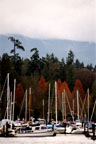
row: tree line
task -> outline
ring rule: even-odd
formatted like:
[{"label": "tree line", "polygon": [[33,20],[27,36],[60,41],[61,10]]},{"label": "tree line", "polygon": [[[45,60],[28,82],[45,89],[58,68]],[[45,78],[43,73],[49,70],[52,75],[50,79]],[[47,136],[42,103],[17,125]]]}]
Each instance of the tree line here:
[{"label": "tree line", "polygon": [[[84,63],[79,61],[78,59],[74,60],[74,53],[70,50],[66,58],[62,58],[60,61],[53,53],[51,54],[46,54],[46,56],[41,58],[39,55],[39,49],[35,48],[30,49],[31,57],[25,59],[20,57],[19,53],[16,53],[16,49],[25,50],[21,42],[13,37],[9,37],[14,46],[10,53],[12,54],[11,56],[6,53],[4,53],[0,59],[0,93],[1,93],[7,73],[10,73],[10,88],[12,92],[14,86],[13,82],[15,78],[17,82],[16,89],[16,105],[15,110],[16,114],[15,120],[19,114],[22,101],[24,97],[24,93],[26,89],[32,88],[32,97],[31,101],[32,110],[31,112],[34,117],[42,116],[42,99],[46,100],[45,101],[45,117],[47,117],[48,93],[48,85],[50,82],[51,86],[51,96],[53,104],[50,105],[54,105],[54,82],[57,81],[58,89],[58,96],[59,116],[60,119],[61,115],[61,101],[62,103],[61,95],[62,92],[65,88],[67,95],[68,95],[71,106],[72,106],[72,100],[76,98],[76,90],[78,89],[81,96],[83,102],[88,88],[90,91],[90,112],[92,112],[92,108],[95,100],[96,100],[96,92],[95,94],[96,88],[95,90],[96,84],[96,64],[93,68],[92,64],[88,64],[87,66],[84,66]],[[1,107],[3,107],[2,111],[1,118],[3,118],[6,107],[6,90],[5,90],[2,98]],[[24,115],[24,108],[21,116],[22,118]],[[54,118],[54,113],[53,111],[53,116]],[[93,119],[96,116],[94,115]],[[52,110],[54,111],[54,107]]]}]

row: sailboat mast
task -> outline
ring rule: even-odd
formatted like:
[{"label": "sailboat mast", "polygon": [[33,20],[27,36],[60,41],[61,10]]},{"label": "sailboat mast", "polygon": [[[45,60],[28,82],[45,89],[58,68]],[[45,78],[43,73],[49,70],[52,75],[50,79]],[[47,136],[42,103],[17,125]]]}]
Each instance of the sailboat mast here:
[{"label": "sailboat mast", "polygon": [[44,98],[42,102],[43,106],[43,120],[44,118]]},{"label": "sailboat mast", "polygon": [[25,103],[25,120],[27,123],[27,90],[26,90]]},{"label": "sailboat mast", "polygon": [[12,93],[11,91],[10,98],[10,120],[12,120],[12,104],[13,106],[12,101]]},{"label": "sailboat mast", "polygon": [[62,93],[62,118],[63,122],[65,118],[66,121],[66,107],[65,94],[65,88],[64,91]]},{"label": "sailboat mast", "polygon": [[88,90],[88,123],[89,121],[89,88]]},{"label": "sailboat mast", "polygon": [[57,123],[57,82],[55,80],[55,107],[56,119],[56,125]]},{"label": "sailboat mast", "polygon": [[7,119],[9,119],[9,72],[7,75]]},{"label": "sailboat mast", "polygon": [[64,121],[64,93],[62,91],[62,121]]},{"label": "sailboat mast", "polygon": [[65,121],[66,119],[66,101],[65,92],[65,88],[64,91],[64,109]]},{"label": "sailboat mast", "polygon": [[73,100],[73,123],[74,121],[74,98]]},{"label": "sailboat mast", "polygon": [[50,83],[49,86],[49,91],[48,104],[48,123],[50,119]]},{"label": "sailboat mast", "polygon": [[29,88],[29,121],[30,123],[31,113],[31,88]]},{"label": "sailboat mast", "polygon": [[77,89],[77,111],[78,121],[79,119],[79,94]]},{"label": "sailboat mast", "polygon": [[16,79],[14,79],[14,89],[13,102],[13,122],[14,120],[14,116],[15,104],[15,98],[16,86]]}]

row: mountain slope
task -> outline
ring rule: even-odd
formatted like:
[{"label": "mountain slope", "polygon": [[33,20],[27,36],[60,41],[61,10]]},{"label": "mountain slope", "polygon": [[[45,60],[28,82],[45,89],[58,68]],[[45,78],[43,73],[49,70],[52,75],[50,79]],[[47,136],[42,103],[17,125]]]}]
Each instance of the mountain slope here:
[{"label": "mountain slope", "polygon": [[[77,58],[81,61],[79,62],[84,62],[85,65],[88,64],[92,63],[94,66],[96,63],[96,53],[95,55],[96,49],[96,43],[83,42],[77,41],[68,40],[52,39],[43,40],[41,39],[34,39],[27,37],[25,37],[21,35],[10,35],[21,41],[23,46],[24,46],[25,50],[25,52],[21,51],[22,50],[17,50],[18,53],[24,58],[29,58],[31,56],[30,49],[35,47],[38,48],[40,56],[40,57],[45,56],[48,52],[48,54],[55,53],[53,54],[61,60],[64,56],[65,61],[67,56],[70,49],[74,52],[75,58],[75,59]],[[3,53],[7,53],[10,54],[10,51],[13,47],[13,43],[9,40],[8,39],[9,35],[0,35],[0,55],[1,57]]]}]

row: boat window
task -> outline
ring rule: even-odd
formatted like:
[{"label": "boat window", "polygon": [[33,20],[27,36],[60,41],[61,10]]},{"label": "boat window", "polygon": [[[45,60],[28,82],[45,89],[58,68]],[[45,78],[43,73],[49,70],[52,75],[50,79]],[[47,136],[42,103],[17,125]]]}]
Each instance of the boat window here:
[{"label": "boat window", "polygon": [[39,127],[35,127],[35,130],[39,130],[41,128]]},{"label": "boat window", "polygon": [[56,125],[56,127],[64,127],[64,125]]},{"label": "boat window", "polygon": [[46,129],[46,127],[41,127],[41,129]]}]

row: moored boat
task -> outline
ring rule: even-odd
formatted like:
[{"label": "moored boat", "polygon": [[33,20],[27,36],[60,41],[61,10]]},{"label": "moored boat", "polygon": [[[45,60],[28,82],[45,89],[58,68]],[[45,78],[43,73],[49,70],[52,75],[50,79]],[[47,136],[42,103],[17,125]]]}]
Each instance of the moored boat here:
[{"label": "moored boat", "polygon": [[16,133],[14,127],[13,129],[13,124],[11,120],[5,119],[4,118],[1,122],[0,127],[0,136],[8,136],[6,137],[11,136],[15,136]]},{"label": "moored boat", "polygon": [[52,128],[49,129],[45,126],[43,125],[38,126],[32,127],[32,130],[31,128],[29,132],[28,128],[27,131],[25,128],[22,132],[21,130],[19,134],[18,132],[16,135],[18,137],[24,137],[22,136],[27,137],[39,137],[52,136],[56,136],[56,131],[51,129]]}]

